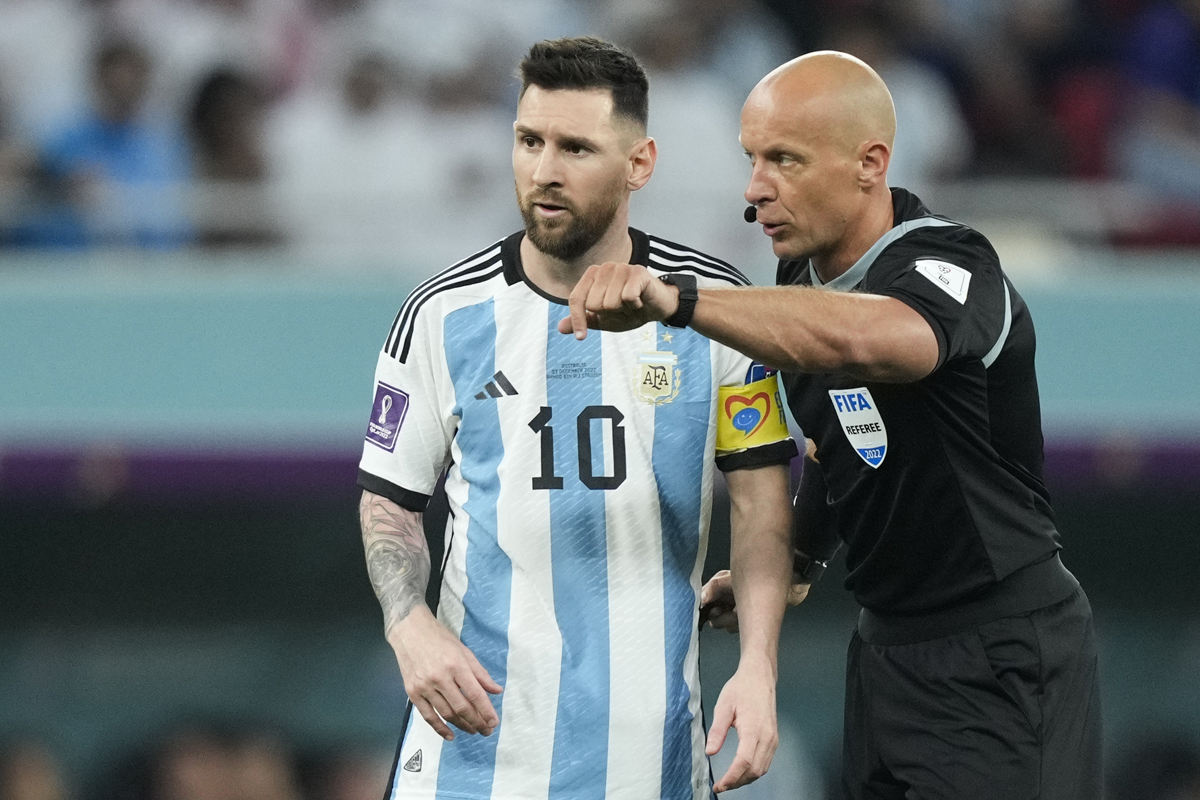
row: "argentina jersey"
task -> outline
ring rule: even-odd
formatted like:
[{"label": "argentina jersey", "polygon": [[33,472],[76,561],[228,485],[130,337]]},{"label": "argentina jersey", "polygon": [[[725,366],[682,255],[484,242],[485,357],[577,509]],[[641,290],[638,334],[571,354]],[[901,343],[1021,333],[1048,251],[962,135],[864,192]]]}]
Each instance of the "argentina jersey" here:
[{"label": "argentina jersey", "polygon": [[[490,737],[461,733],[447,743],[417,713],[409,713],[388,798],[413,798],[703,798],[711,796],[698,682],[697,602],[709,527],[714,469],[732,457],[751,465],[786,462],[779,444],[788,441],[773,376],[755,374],[749,359],[694,332],[653,323],[625,333],[594,333],[582,341],[556,331],[567,307],[527,282],[519,258],[520,233],[422,283],[407,299],[378,359],[375,394],[360,471],[361,487],[421,511],[443,470],[450,509],[438,619],[469,648],[504,692],[491,698],[500,722]],[[660,272],[686,270],[707,286],[745,283],[731,266],[633,230],[634,260]],[[719,441],[719,417],[737,441]]]}]

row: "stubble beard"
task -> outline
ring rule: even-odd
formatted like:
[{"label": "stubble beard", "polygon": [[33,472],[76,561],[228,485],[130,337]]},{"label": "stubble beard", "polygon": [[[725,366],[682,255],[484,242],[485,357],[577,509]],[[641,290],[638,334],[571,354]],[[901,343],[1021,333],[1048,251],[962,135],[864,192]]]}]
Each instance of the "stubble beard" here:
[{"label": "stubble beard", "polygon": [[[537,250],[550,257],[569,263],[579,259],[599,242],[608,230],[617,213],[622,197],[619,187],[608,187],[587,207],[580,209],[553,191],[532,192],[528,197],[521,197],[518,187],[518,204],[524,224],[526,235]],[[557,219],[545,219],[537,216],[534,205],[538,202],[548,202],[566,209],[568,213],[565,217]]]}]

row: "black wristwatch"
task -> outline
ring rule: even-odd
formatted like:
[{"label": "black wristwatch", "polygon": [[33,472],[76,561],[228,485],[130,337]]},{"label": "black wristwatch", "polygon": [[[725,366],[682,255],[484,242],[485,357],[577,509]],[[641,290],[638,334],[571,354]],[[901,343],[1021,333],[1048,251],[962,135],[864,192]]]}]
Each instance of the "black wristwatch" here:
[{"label": "black wristwatch", "polygon": [[682,273],[664,274],[659,279],[666,284],[676,286],[679,292],[679,303],[676,312],[669,318],[663,321],[664,325],[675,328],[685,328],[691,322],[698,299],[697,281],[694,275]]},{"label": "black wristwatch", "polygon": [[798,549],[793,550],[793,568],[792,583],[797,584],[807,584],[811,585],[817,583],[827,567],[828,562],[818,561]]}]

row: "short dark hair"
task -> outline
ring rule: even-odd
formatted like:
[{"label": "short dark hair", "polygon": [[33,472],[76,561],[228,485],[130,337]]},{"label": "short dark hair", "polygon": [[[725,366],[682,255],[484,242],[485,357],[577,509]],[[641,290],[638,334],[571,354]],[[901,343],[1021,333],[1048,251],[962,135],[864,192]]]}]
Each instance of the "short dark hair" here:
[{"label": "short dark hair", "polygon": [[521,97],[531,84],[547,90],[576,89],[608,89],[613,98],[613,113],[636,122],[644,129],[648,121],[648,102],[649,82],[641,65],[631,53],[606,41],[593,37],[570,37],[538,42],[520,63]]}]

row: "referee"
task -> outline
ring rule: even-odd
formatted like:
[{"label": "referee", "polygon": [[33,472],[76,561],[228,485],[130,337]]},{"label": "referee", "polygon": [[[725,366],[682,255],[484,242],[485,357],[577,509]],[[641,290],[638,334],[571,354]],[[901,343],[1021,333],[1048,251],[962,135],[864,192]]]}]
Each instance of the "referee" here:
[{"label": "referee", "polygon": [[[666,287],[635,266],[611,263],[593,267],[571,294],[571,314],[559,331],[585,337],[587,328],[616,329],[690,311],[693,329],[784,371],[789,405],[810,442],[797,499],[793,601],[801,601],[841,544],[846,544],[847,585],[863,608],[847,659],[842,784],[851,800],[1095,800],[1102,796],[1101,737],[1095,639],[1088,600],[1059,557],[1060,543],[1044,482],[1039,400],[1034,365],[1035,335],[1030,314],[985,237],[968,227],[933,214],[912,193],[885,184],[896,124],[887,87],[869,66],[846,54],[819,51],[789,62],[762,79],[743,106],[741,140],[753,167],[746,197],[780,261],[776,288],[694,289]],[[705,587],[710,603],[732,606],[727,575]]]}]

